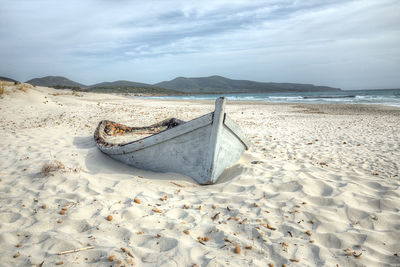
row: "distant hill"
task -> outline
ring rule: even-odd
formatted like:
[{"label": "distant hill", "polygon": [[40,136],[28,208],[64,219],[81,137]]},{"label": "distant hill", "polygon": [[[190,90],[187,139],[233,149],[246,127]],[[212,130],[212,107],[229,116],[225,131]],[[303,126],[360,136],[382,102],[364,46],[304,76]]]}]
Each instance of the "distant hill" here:
[{"label": "distant hill", "polygon": [[84,89],[84,91],[96,92],[103,93],[116,93],[137,94],[142,94],[163,95],[181,95],[185,93],[179,91],[162,88],[157,87],[149,85],[145,85],[147,86],[123,86],[109,87],[111,86],[105,87],[92,87]]},{"label": "distant hill", "polygon": [[70,80],[67,78],[60,76],[47,76],[45,77],[32,79],[25,82],[27,83],[38,86],[52,87],[67,88],[79,88],[77,87],[83,88],[88,87],[84,85],[74,81]]},{"label": "distant hill", "polygon": [[122,81],[107,82],[103,82],[91,85],[85,85],[71,80],[65,77],[59,76],[47,76],[45,77],[32,79],[26,82],[33,85],[50,87],[54,87],[58,89],[73,88],[71,89],[82,88],[105,88],[116,89],[119,87],[123,88],[130,87],[155,87],[151,85],[143,83],[128,81],[120,80]]},{"label": "distant hill", "polygon": [[130,81],[120,80],[121,81],[108,82],[104,82],[92,85],[87,88],[86,91],[98,92],[107,93],[121,93],[141,95],[141,94],[164,95],[178,95],[183,93],[178,91],[169,89],[161,88],[148,84]]},{"label": "distant hill", "polygon": [[18,84],[19,81],[6,77],[1,77],[0,75],[0,80],[3,81],[13,82],[17,82]]},{"label": "distant hill", "polygon": [[32,79],[26,82],[33,85],[42,86],[53,87],[57,89],[68,89],[103,92],[124,93],[133,93],[172,94],[180,94],[184,93],[188,94],[209,93],[263,93],[286,92],[336,91],[341,89],[324,86],[316,86],[311,84],[259,82],[246,80],[236,80],[230,79],[220,76],[216,76],[193,78],[178,77],[170,81],[166,81],[158,83],[152,85],[148,84],[123,80],[111,82],[103,82],[88,86],[71,80],[65,77],[59,76],[47,76],[45,77]]},{"label": "distant hill", "polygon": [[236,80],[230,79],[220,76],[212,76],[208,77],[192,78],[179,77],[169,81],[164,81],[153,85],[155,86],[188,93],[261,93],[284,92],[297,92],[320,91],[332,91],[341,90],[338,88],[334,88],[326,86],[317,86],[310,84],[286,83],[273,83],[271,82],[267,83],[244,80]]},{"label": "distant hill", "polygon": [[104,82],[88,86],[92,88],[93,87],[113,88],[118,87],[150,87],[153,85],[142,83],[129,81],[121,80],[120,81],[108,82]]}]

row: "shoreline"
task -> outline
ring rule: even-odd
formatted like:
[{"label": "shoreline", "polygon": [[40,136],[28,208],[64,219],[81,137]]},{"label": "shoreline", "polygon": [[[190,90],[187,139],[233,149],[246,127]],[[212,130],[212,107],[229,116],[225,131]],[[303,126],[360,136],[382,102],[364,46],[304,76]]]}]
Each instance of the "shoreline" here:
[{"label": "shoreline", "polygon": [[[398,115],[400,115],[400,107],[381,104],[352,103],[304,103],[282,102],[272,102],[253,100],[255,101],[241,100],[234,100],[232,101],[228,100],[226,105],[240,105],[261,106],[265,105],[268,106],[301,106],[311,108],[317,108],[329,111],[330,112],[336,112],[341,109],[345,109],[349,112],[353,111],[356,112],[393,112]],[[127,97],[128,99],[141,100],[151,102],[156,102],[158,101],[162,102],[181,103],[198,104],[202,104],[213,105],[215,102],[215,100],[192,99],[157,99],[134,97]]]}]

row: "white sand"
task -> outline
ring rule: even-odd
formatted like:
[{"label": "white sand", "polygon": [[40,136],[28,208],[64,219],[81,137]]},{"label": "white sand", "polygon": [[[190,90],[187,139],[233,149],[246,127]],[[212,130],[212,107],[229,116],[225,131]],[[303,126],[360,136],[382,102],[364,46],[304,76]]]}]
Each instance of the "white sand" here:
[{"label": "white sand", "polygon": [[[218,185],[200,186],[186,176],[170,173],[155,173],[126,166],[101,153],[95,146],[92,135],[100,119],[109,119],[129,125],[145,126],[170,117],[188,120],[212,111],[214,107],[212,102],[190,102],[143,100],[110,95],[92,94],[71,95],[71,91],[36,87],[24,92],[9,86],[0,103],[0,262],[0,266],[26,266],[35,265],[52,266],[62,262],[64,266],[77,266],[93,264],[97,266],[123,265],[130,266],[227,266],[267,266],[270,262],[277,266],[364,266],[400,265],[400,109],[380,106],[336,105],[257,104],[228,102],[227,111],[233,119],[241,125],[251,141],[252,147],[239,162],[223,174]],[[46,177],[41,171],[44,164],[60,161],[64,167]],[[94,245],[94,249],[62,255],[56,253]],[[198,242],[197,237],[208,237],[209,241]],[[242,249],[238,254],[234,252],[235,245]],[[59,214],[63,207],[67,207],[65,215]],[[111,263],[107,258],[112,255],[115,260]],[[112,222],[105,218],[112,214]],[[137,197],[141,203],[132,202]]]}]

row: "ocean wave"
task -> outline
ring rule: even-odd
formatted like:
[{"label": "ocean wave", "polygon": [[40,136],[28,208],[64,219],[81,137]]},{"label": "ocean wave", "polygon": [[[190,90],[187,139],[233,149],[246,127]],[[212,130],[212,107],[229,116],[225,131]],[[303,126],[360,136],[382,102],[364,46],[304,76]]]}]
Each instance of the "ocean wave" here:
[{"label": "ocean wave", "polygon": [[268,96],[269,99],[301,99],[304,97],[300,96]]},{"label": "ocean wave", "polygon": [[[273,93],[268,94],[264,93],[248,94],[230,94],[224,95],[230,101],[259,101],[275,103],[330,103],[365,104],[377,104],[389,106],[400,107],[400,90],[376,90],[372,91],[364,90],[358,91],[341,91],[337,93],[326,93],[316,92],[298,93],[300,92],[292,93]],[[223,94],[204,94],[202,95],[167,96],[142,97],[142,98],[188,100],[214,100]]]},{"label": "ocean wave", "polygon": [[319,99],[328,99],[345,98],[354,98],[357,96],[353,95],[335,95],[337,96],[331,95],[318,95],[314,96],[303,96],[304,99],[314,99],[312,98]]}]

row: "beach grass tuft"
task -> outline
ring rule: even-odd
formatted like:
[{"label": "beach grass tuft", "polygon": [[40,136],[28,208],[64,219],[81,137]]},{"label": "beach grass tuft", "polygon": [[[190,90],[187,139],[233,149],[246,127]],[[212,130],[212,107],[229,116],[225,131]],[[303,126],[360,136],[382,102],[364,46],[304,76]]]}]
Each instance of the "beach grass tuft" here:
[{"label": "beach grass tuft", "polygon": [[65,167],[63,163],[57,160],[54,160],[56,161],[45,163],[43,166],[41,170],[41,172],[43,175],[44,176],[50,176],[55,175],[52,173],[59,171],[65,171]]},{"label": "beach grass tuft", "polygon": [[21,83],[16,85],[16,89],[23,92],[27,92],[28,90],[32,88],[32,85],[25,83]]},{"label": "beach grass tuft", "polygon": [[6,92],[6,86],[11,84],[9,82],[1,81],[0,82],[0,97],[1,97],[6,94],[7,90]]},{"label": "beach grass tuft", "polygon": [[14,83],[6,81],[0,81],[0,96],[2,96],[13,91],[19,91],[26,92],[33,87],[32,85],[25,83]]}]

